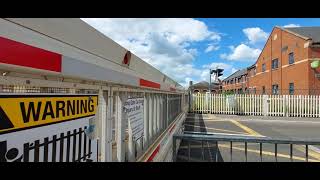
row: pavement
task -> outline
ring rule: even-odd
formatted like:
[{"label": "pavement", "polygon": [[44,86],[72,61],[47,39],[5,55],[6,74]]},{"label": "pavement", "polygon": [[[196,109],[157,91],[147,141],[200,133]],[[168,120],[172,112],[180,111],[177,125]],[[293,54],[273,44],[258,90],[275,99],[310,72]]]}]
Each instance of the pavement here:
[{"label": "pavement", "polygon": [[[205,114],[188,114],[188,115],[184,123],[184,128],[185,132],[193,132],[210,133],[234,135],[257,136],[255,137],[263,136],[277,139],[278,138],[302,140],[320,140],[320,118],[304,118],[282,117],[247,116],[227,115]],[[178,152],[177,161],[191,161],[195,162],[212,161],[227,162],[231,161],[236,162],[241,162],[245,161],[252,162],[290,162],[290,145],[284,144],[277,144],[277,159],[275,156],[275,144],[263,144],[262,146],[261,157],[260,154],[260,146],[256,143],[248,143],[247,148],[247,159],[246,156],[245,147],[244,143],[232,143],[232,157],[231,155],[230,142],[218,142],[218,147],[215,142],[204,142],[196,141],[190,142],[182,141]],[[292,161],[297,162],[301,162],[306,161],[305,146],[301,145],[293,145],[293,150]],[[313,146],[309,145],[308,162],[320,162],[320,146]],[[190,147],[190,157],[189,154],[189,145]]]}]

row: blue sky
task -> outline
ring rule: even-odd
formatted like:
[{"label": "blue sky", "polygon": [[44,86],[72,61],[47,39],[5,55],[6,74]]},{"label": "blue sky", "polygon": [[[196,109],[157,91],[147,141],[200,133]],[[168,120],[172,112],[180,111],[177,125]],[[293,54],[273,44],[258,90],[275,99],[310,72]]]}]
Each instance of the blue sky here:
[{"label": "blue sky", "polygon": [[142,59],[169,76],[184,86],[187,86],[190,80],[197,82],[204,80],[209,80],[209,68],[219,67],[225,69],[223,79],[237,70],[251,65],[255,62],[261,51],[268,37],[274,26],[288,27],[303,26],[320,26],[320,18],[210,18],[180,19],[114,19],[110,18],[94,19],[81,19],[118,43],[131,51]]}]

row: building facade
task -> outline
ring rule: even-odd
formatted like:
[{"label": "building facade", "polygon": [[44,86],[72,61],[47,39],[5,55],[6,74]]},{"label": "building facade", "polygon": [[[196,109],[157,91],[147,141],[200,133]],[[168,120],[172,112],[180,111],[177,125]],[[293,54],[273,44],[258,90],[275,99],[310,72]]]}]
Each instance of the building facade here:
[{"label": "building facade", "polygon": [[[205,81],[202,81],[198,83],[194,84],[193,83],[191,80],[189,84],[189,89],[188,91],[192,93],[205,93],[209,92],[209,83]],[[220,80],[219,83],[211,83],[211,85],[210,89],[211,93],[220,93],[222,92],[222,88]]]},{"label": "building facade", "polygon": [[223,89],[225,92],[236,93],[244,93],[248,91],[247,86],[248,88],[247,71],[246,69],[242,69],[237,71],[225,79],[224,79],[222,83]]},{"label": "building facade", "polygon": [[320,66],[311,67],[311,63],[319,63],[320,53],[320,27],[305,27],[285,28],[275,27],[272,31],[261,53],[255,63],[251,66],[240,71],[246,71],[246,73],[235,73],[224,80],[223,81],[223,90],[228,91],[233,90],[238,93],[239,85],[231,83],[238,79],[242,74],[246,74],[243,84],[241,92],[260,94],[283,94],[316,95],[320,94]]}]

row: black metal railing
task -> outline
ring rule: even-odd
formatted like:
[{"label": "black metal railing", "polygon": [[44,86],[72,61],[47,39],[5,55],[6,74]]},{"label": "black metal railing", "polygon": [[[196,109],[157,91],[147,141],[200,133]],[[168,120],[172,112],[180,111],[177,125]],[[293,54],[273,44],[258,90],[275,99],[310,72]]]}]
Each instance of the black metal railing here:
[{"label": "black metal railing", "polygon": [[320,140],[302,140],[284,139],[276,138],[278,139],[267,137],[262,137],[239,135],[223,135],[219,134],[197,133],[185,133],[187,134],[175,135],[173,137],[173,161],[176,162],[177,160],[177,140],[181,140],[184,141],[184,144],[187,144],[187,161],[190,161],[192,155],[191,152],[190,142],[194,142],[196,141],[201,143],[201,150],[202,160],[205,161],[204,154],[204,142],[209,142],[214,144],[214,152],[215,150],[213,162],[218,162],[223,161],[220,153],[219,152],[219,142],[225,142],[229,143],[230,160],[233,161],[233,145],[235,142],[244,144],[244,149],[245,153],[244,153],[246,163],[248,160],[248,144],[251,143],[255,144],[259,144],[259,151],[260,161],[262,161],[263,144],[270,144],[274,145],[274,156],[276,161],[278,161],[278,145],[283,144],[290,145],[290,157],[291,163],[293,160],[293,146],[296,145],[305,146],[305,161],[308,162],[309,158],[309,145],[320,145]]},{"label": "black metal railing", "polygon": [[[21,148],[22,154],[19,158],[18,156],[19,152],[18,148],[7,149],[7,141],[0,141],[0,162],[14,161],[19,162],[23,161],[24,162],[64,162],[92,162],[93,160],[91,156],[93,154],[92,150],[91,139],[89,139],[85,133],[86,127],[83,128],[75,129],[66,133],[61,133],[58,135],[53,135],[51,140],[47,137],[41,140],[37,140],[33,142],[28,143],[24,143],[22,150]],[[44,153],[40,153],[41,150]],[[57,147],[59,143],[59,148]],[[29,157],[32,156],[32,158]]]}]

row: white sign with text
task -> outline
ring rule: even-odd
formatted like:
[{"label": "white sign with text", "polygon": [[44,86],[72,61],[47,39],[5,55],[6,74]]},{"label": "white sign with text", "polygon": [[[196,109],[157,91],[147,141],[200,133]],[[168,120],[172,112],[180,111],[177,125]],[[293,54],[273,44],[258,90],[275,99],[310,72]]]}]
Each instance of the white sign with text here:
[{"label": "white sign with text", "polygon": [[129,98],[131,99],[127,99],[124,106],[125,110],[125,113],[127,113],[129,123],[130,123],[131,130],[133,137],[134,142],[143,136],[144,125],[143,116],[143,110],[144,98]]}]

